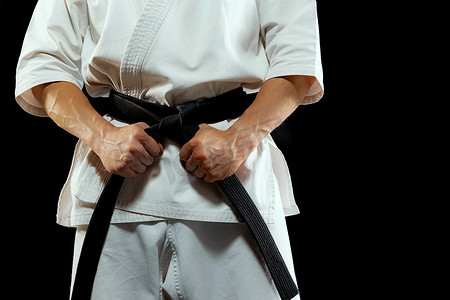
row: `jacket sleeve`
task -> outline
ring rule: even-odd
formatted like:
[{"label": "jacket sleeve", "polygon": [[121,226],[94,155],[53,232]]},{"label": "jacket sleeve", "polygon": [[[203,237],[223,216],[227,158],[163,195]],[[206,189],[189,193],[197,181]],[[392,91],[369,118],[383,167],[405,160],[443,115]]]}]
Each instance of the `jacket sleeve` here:
[{"label": "jacket sleeve", "polygon": [[24,39],[16,71],[16,87],[15,94],[17,103],[26,111],[36,116],[46,116],[45,112],[32,94],[31,88],[44,83],[59,81],[65,81],[70,82],[82,88],[83,80],[81,73],[81,55],[84,37],[88,26],[88,20],[86,4],[86,0],[39,0],[36,6]]},{"label": "jacket sleeve", "polygon": [[323,76],[321,60],[319,34],[316,4],[316,0],[257,0],[260,23],[261,37],[262,37],[269,65],[269,69],[267,74],[265,80],[275,77],[293,75],[303,75],[314,76],[316,80],[304,100],[305,104],[318,101],[323,96]]}]

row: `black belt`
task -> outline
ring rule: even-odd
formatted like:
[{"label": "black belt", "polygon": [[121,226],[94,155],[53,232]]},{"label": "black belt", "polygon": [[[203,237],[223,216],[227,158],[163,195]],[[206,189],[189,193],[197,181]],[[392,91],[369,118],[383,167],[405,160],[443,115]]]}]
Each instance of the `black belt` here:
[{"label": "black belt", "polygon": [[[103,100],[95,99],[90,99],[94,107],[101,113],[107,113],[113,117],[129,123],[145,122],[151,127],[144,131],[159,142],[162,136],[169,138],[180,144],[184,144],[194,136],[200,123],[211,123],[239,117],[243,112],[253,101],[255,96],[246,93],[241,89],[237,89],[216,97],[200,101],[186,103],[173,108],[152,103],[112,91],[107,99]],[[277,289],[281,299],[290,299],[298,294],[298,290],[269,231],[267,226],[254,203],[235,174],[225,179],[217,182],[220,187],[238,212],[253,234]],[[90,300],[93,285],[98,264],[118,195],[124,180],[120,175],[112,174],[102,193],[99,198],[89,224],[81,251],[72,293],[72,300]]]}]

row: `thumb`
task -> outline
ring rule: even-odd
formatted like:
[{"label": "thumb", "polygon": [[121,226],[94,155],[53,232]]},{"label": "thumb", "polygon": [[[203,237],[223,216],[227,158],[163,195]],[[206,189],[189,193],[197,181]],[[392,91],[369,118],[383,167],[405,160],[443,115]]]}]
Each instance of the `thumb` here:
[{"label": "thumb", "polygon": [[140,127],[145,130],[146,129],[151,127],[146,123],[144,122],[139,122],[135,124],[135,125]]}]

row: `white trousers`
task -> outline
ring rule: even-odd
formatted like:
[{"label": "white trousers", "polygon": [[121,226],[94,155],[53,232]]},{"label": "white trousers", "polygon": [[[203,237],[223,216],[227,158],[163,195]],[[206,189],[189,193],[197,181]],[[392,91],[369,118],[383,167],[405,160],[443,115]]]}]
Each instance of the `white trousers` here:
[{"label": "white trousers", "polygon": [[[246,225],[241,223],[218,223],[178,220],[168,220],[154,222],[111,224],[98,267],[93,289],[92,300],[148,300],[177,299],[200,300],[265,300],[280,299],[262,258],[259,254],[257,246]],[[277,244],[294,279],[295,279],[293,264],[285,220],[283,215],[282,218],[276,218],[279,223],[269,224],[269,228]],[[86,230],[84,225],[77,229],[75,244],[73,275],[75,272],[81,247]],[[295,299],[300,299],[298,295]]]}]

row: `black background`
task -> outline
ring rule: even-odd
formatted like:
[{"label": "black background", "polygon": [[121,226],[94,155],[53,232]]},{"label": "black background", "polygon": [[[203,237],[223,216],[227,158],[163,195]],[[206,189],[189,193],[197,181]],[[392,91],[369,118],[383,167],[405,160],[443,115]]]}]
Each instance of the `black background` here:
[{"label": "black background", "polygon": [[[318,6],[325,88],[324,98],[316,104],[300,107],[273,135],[285,156],[290,167],[296,198],[302,214],[287,219],[288,223],[299,286],[303,300],[342,299],[366,299],[381,293],[382,287],[389,285],[385,278],[372,275],[385,265],[384,257],[390,250],[381,240],[380,226],[389,216],[382,207],[386,207],[385,190],[393,185],[396,169],[390,169],[391,176],[381,178],[376,173],[384,169],[384,153],[389,150],[379,144],[381,132],[380,120],[385,121],[390,117],[388,112],[376,113],[378,89],[374,85],[375,73],[379,68],[379,53],[370,52],[381,40],[378,29],[360,25],[370,13],[370,8],[359,6],[348,7],[340,1],[318,0]],[[31,299],[38,295],[48,299],[67,299],[70,283],[74,230],[55,225],[56,206],[60,189],[64,183],[70,166],[75,139],[52,123],[49,119],[31,116],[20,109],[14,98],[15,69],[23,38],[36,1],[0,1],[2,46],[1,55],[3,71],[2,89],[3,117],[11,117],[3,125],[2,153],[3,179],[3,235],[2,248],[6,250],[3,271],[7,279],[7,287],[14,289],[15,299]]]}]

